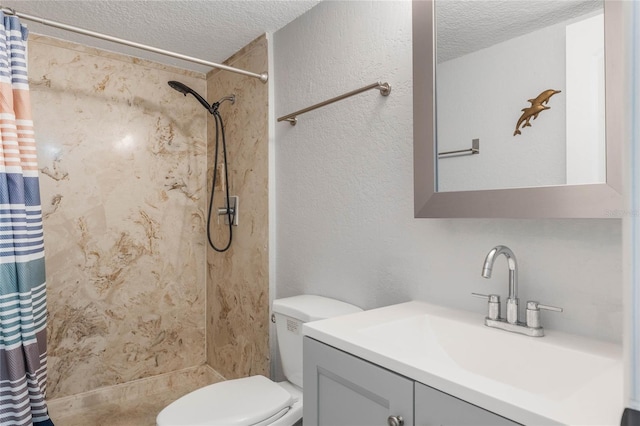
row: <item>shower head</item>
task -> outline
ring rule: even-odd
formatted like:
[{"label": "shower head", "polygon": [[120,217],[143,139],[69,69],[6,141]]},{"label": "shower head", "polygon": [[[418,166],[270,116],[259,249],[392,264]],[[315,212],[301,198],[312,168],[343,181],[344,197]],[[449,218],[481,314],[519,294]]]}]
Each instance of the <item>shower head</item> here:
[{"label": "shower head", "polygon": [[213,106],[208,104],[208,102],[200,95],[192,89],[184,84],[180,82],[176,81],[169,81],[168,83],[170,87],[185,95],[192,94],[209,112],[213,112]]},{"label": "shower head", "polygon": [[180,82],[176,81],[170,81],[169,80],[168,85],[174,89],[186,95],[190,92],[194,91],[187,86]]},{"label": "shower head", "polygon": [[192,89],[184,84],[180,82],[176,81],[169,81],[168,85],[172,88],[185,95],[192,94],[211,114],[215,114],[218,108],[222,102],[227,101],[231,101],[231,105],[235,103],[235,94],[228,96],[224,97],[210,105],[208,103],[204,98]]}]

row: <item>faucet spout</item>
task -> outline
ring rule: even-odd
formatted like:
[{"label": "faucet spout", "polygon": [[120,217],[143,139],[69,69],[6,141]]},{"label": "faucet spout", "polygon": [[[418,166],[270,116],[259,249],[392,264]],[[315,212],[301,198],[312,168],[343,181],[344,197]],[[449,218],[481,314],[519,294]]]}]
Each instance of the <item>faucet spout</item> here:
[{"label": "faucet spout", "polygon": [[489,251],[485,259],[482,270],[482,276],[485,278],[490,278],[495,260],[498,256],[503,255],[507,258],[509,273],[509,293],[507,301],[507,321],[510,323],[518,323],[518,298],[517,294],[518,290],[517,281],[517,263],[515,255],[511,249],[506,246],[498,245]]}]

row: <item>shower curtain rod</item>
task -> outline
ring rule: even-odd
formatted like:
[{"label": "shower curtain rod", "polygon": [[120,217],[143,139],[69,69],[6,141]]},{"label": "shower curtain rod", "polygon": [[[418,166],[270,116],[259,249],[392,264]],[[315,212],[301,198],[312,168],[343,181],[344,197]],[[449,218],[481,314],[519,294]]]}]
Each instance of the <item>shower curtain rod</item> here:
[{"label": "shower curtain rod", "polygon": [[92,37],[101,39],[144,50],[203,65],[236,73],[252,77],[257,78],[265,84],[268,79],[268,74],[265,72],[259,74],[236,68],[203,60],[185,55],[135,42],[92,31],[66,24],[15,11],[11,8],[0,6],[3,13],[16,16],[20,18],[56,28],[65,30]]}]

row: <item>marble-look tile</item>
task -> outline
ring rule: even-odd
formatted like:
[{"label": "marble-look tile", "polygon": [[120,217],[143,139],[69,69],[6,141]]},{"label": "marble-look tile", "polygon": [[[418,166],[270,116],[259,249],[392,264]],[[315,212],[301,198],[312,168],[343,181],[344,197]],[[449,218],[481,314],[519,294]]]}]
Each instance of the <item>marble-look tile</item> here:
[{"label": "marble-look tile", "polygon": [[103,425],[116,426],[156,426],[155,420],[160,410],[171,401],[164,401],[164,397],[162,395],[163,401],[142,399],[144,400],[131,400],[124,404],[109,402],[95,406],[85,412],[80,412],[74,415],[55,416],[55,415],[50,416],[56,425],[71,426]]},{"label": "marble-look tile", "polygon": [[48,325],[49,398],[57,398],[201,364],[205,361],[205,251],[204,217],[206,194],[206,113],[197,102],[185,98],[166,84],[168,80],[179,80],[199,91],[206,89],[205,76],[179,72],[169,67],[158,67],[113,54],[96,54],[97,50],[32,35],[28,45],[31,95],[41,175],[40,180],[44,222],[49,321]]},{"label": "marble-look tile", "polygon": [[157,414],[166,406],[180,397],[201,387],[225,380],[208,366],[200,366],[109,387],[72,396],[48,401],[49,409],[52,420],[58,425],[67,426],[105,425],[124,426],[154,426]]},{"label": "marble-look tile", "polygon": [[[226,103],[219,109],[225,123],[228,152],[230,195],[240,195],[239,226],[233,228],[233,242],[228,252],[218,253],[209,248],[207,255],[207,363],[227,378],[233,378],[256,374],[269,375],[269,358],[268,207],[268,86],[256,79],[225,72],[214,71],[207,76],[208,100],[215,100],[232,93],[236,93],[236,103],[232,105]],[[263,35],[226,62],[230,65],[259,73],[267,70],[267,39]],[[212,119],[208,122],[208,189],[210,190],[213,167],[215,132]],[[214,218],[212,229],[217,245],[223,245],[228,237],[228,229],[223,225],[217,225]],[[216,197],[216,206],[223,206],[221,191]]]},{"label": "marble-look tile", "polygon": [[169,72],[170,73],[193,77],[199,79],[203,77],[201,73],[171,66],[132,56],[129,56],[92,47],[67,41],[53,37],[41,35],[30,31],[29,36],[29,41],[36,42],[54,47],[72,49],[75,51],[116,61],[139,65],[147,68]]}]

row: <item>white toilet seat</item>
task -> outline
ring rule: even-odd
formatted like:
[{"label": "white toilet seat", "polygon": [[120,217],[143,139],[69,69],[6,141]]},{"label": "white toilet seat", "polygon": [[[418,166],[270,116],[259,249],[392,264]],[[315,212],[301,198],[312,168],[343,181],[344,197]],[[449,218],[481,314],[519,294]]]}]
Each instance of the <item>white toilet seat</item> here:
[{"label": "white toilet seat", "polygon": [[246,426],[251,425],[260,426],[270,424],[286,414],[295,401],[292,395],[282,387],[263,376],[252,376],[247,378],[235,379],[210,385],[190,393],[175,401],[163,409],[158,415],[156,421],[158,426],[171,426],[222,425],[226,426],[241,425]]}]

